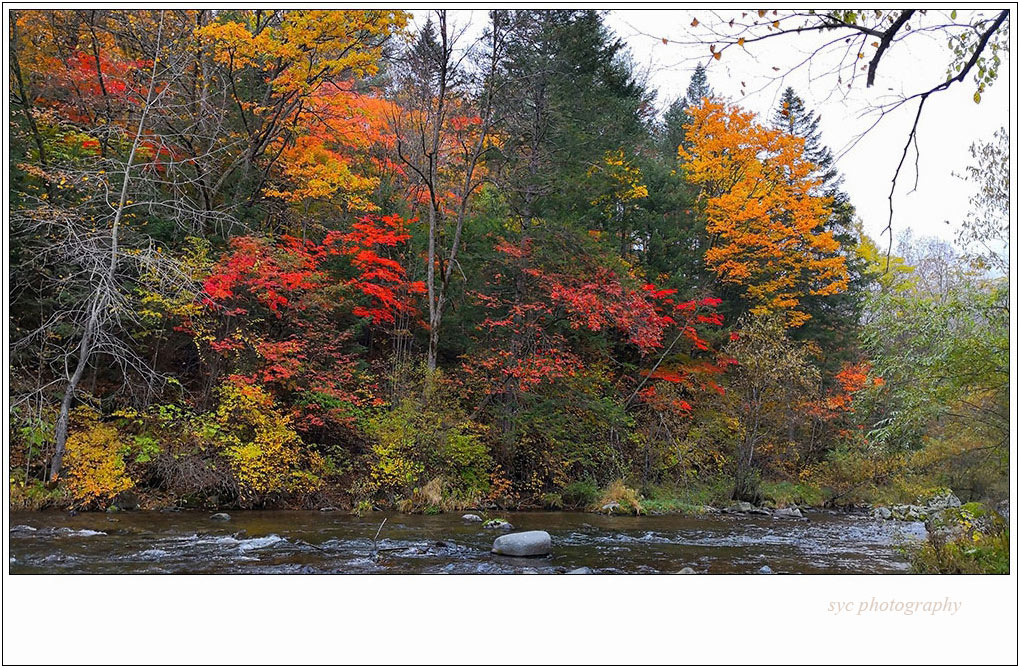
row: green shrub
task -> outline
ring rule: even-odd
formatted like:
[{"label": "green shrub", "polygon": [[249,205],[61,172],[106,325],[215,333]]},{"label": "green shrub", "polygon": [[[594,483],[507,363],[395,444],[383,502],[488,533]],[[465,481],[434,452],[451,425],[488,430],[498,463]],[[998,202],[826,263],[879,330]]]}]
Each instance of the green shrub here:
[{"label": "green shrub", "polygon": [[779,481],[781,482],[763,482],[760,486],[760,491],[764,499],[773,503],[778,507],[786,507],[792,504],[812,506],[822,506],[825,501],[825,495],[821,487],[807,483],[799,482]]},{"label": "green shrub", "polygon": [[561,510],[564,506],[562,494],[551,493],[547,493],[542,495],[542,503],[544,508],[548,510]]},{"label": "green shrub", "polygon": [[590,507],[598,500],[599,494],[598,486],[592,481],[587,480],[572,482],[562,489],[561,499],[564,505],[569,508],[586,508]]},{"label": "green shrub", "polygon": [[[380,412],[366,422],[366,431],[374,441],[371,447],[371,476],[376,492],[390,495],[394,499],[409,499],[415,508],[422,508],[425,504],[453,509],[478,504],[488,491],[492,461],[487,447],[479,435],[485,428],[468,420],[454,403],[437,401],[429,406],[416,397],[408,397],[395,406]],[[441,500],[418,501],[414,494],[423,492],[430,485]]]}]

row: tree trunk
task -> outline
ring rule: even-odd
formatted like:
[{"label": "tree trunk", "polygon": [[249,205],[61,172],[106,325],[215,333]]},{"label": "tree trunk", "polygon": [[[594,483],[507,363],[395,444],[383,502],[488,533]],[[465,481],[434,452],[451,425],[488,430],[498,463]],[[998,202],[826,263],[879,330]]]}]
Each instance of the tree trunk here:
[{"label": "tree trunk", "polygon": [[87,365],[91,352],[95,330],[98,325],[98,306],[94,305],[79,347],[79,359],[75,369],[68,382],[61,405],[61,409],[55,426],[54,451],[50,466],[49,481],[54,484],[59,478],[63,467],[63,461],[68,433],[69,414],[76,391]]},{"label": "tree trunk", "polygon": [[161,12],[154,59],[148,89],[133,142],[126,162],[119,200],[111,227],[111,244],[110,259],[106,276],[101,277],[92,298],[92,307],[79,345],[77,366],[68,381],[55,429],[54,441],[55,449],[50,468],[49,481],[55,484],[61,473],[68,432],[69,414],[78,385],[87,366],[100,328],[100,320],[110,307],[112,292],[116,290],[115,279],[119,248],[119,226],[126,205],[132,164],[144,130],[144,125],[152,101],[155,88],[156,66],[160,52],[163,16]]}]

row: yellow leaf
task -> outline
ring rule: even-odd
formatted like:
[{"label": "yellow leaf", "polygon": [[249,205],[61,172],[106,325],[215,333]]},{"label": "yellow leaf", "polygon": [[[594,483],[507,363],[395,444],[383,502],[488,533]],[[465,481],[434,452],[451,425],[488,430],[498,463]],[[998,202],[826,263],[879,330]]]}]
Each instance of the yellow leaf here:
[{"label": "yellow leaf", "polygon": [[760,17],[764,17],[766,13],[766,10],[758,10],[758,16]]},{"label": "yellow leaf", "polygon": [[981,100],[981,96],[980,92],[975,92],[974,97],[973,95],[974,102],[979,104]]},{"label": "yellow leaf", "polygon": [[713,54],[714,59],[716,60],[720,60],[721,58],[721,52],[717,52]]},{"label": "yellow leaf", "polygon": [[743,46],[745,42],[745,39],[742,37],[738,39],[737,43],[739,46]]},{"label": "yellow leaf", "polygon": [[778,29],[780,25],[780,24],[778,20],[773,22],[773,27]]}]

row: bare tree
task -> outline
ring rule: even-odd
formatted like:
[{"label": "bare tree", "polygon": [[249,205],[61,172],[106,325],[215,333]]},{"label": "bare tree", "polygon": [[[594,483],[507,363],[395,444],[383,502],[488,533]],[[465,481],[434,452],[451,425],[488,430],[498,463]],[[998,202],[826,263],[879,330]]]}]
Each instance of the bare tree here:
[{"label": "bare tree", "polygon": [[[133,122],[129,124],[109,102],[96,130],[109,145],[94,162],[48,166],[47,179],[66,188],[76,188],[82,197],[67,204],[51,204],[45,200],[12,213],[12,237],[31,240],[25,247],[39,255],[44,263],[61,270],[48,278],[48,290],[65,299],[32,330],[11,343],[14,353],[45,340],[57,329],[74,333],[54,360],[60,373],[50,385],[63,384],[62,399],[54,430],[54,450],[50,465],[50,482],[61,476],[71,412],[85,372],[103,356],[120,368],[125,385],[138,378],[150,386],[164,379],[136,352],[132,332],[139,319],[136,298],[146,290],[167,294],[194,291],[189,275],[148,236],[131,231],[126,245],[124,228],[133,208],[159,208],[184,216],[189,209],[170,199],[152,197],[155,187],[174,179],[174,166],[153,167],[163,140],[147,132],[151,114],[165,102],[185,68],[185,60],[169,48],[164,11],[158,14],[147,76],[139,78]],[[126,146],[126,157],[118,160],[112,146]],[[96,77],[105,77],[98,65]],[[42,385],[34,393],[46,391]]]},{"label": "bare tree", "polygon": [[[435,25],[430,19],[403,59],[398,85],[402,93],[398,95],[401,110],[393,120],[399,158],[410,170],[427,201],[428,238],[426,264],[426,282],[429,317],[428,370],[435,371],[442,322],[471,199],[484,182],[479,169],[489,146],[495,92],[493,75],[504,50],[505,29],[500,13],[493,12],[481,71],[471,74],[468,60],[479,51],[478,43],[459,51],[457,45],[464,35],[450,24],[446,10],[437,10]],[[470,124],[472,132],[458,131],[452,118],[472,102],[478,117]],[[446,196],[453,193],[452,203]]]}]

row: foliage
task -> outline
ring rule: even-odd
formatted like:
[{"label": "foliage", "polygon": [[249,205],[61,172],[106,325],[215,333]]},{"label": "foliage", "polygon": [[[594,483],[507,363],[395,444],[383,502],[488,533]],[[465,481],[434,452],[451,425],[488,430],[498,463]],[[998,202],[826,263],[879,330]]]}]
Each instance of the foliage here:
[{"label": "foliage", "polygon": [[489,492],[489,474],[493,465],[487,448],[479,437],[485,428],[467,418],[456,406],[442,400],[443,396],[433,393],[427,402],[414,398],[406,398],[394,407],[380,411],[366,422],[367,433],[373,438],[370,461],[372,486],[380,493],[409,499],[414,503],[424,502],[433,506],[449,503],[455,505],[477,504]]},{"label": "foliage", "polygon": [[[957,245],[904,237],[894,256],[864,235],[813,110],[793,89],[784,90],[775,113],[763,120],[712,90],[705,63],[694,69],[687,91],[657,118],[654,93],[599,9],[500,9],[489,12],[478,40],[468,40],[446,9],[415,25],[400,10],[18,9],[10,22],[10,459],[11,504],[101,506],[132,486],[150,504],[384,508],[431,513],[469,506],[591,508],[610,493],[628,511],[699,511],[731,497],[787,503],[907,500],[937,485],[974,500],[1002,495],[1008,480],[1008,294],[999,247],[1008,231],[1006,134],[975,145],[967,175],[980,188]],[[895,17],[931,17],[922,10],[802,12],[750,13],[717,30],[710,66],[729,48],[828,21],[876,65],[881,54],[855,42],[875,30],[900,39]],[[1006,15],[976,12],[947,27],[959,72],[985,86],[996,76]]]},{"label": "foliage", "polygon": [[[735,473],[734,499],[758,502],[760,495],[758,488],[762,464],[781,456],[791,448],[788,427],[795,418],[794,410],[802,399],[816,394],[820,373],[809,363],[805,346],[790,340],[786,333],[782,315],[763,316],[749,315],[738,324],[738,336],[726,347],[726,352],[739,362],[731,377],[727,399],[731,414],[738,420]],[[797,460],[788,456],[785,460]]]},{"label": "foliage", "polygon": [[800,326],[811,316],[797,308],[803,295],[830,295],[847,289],[846,265],[838,242],[823,227],[831,212],[828,200],[816,192],[821,182],[813,174],[816,168],[804,154],[804,140],[788,133],[759,125],[752,114],[721,102],[709,100],[692,110],[687,133],[692,148],[678,150],[687,179],[704,187],[702,205],[710,232],[718,235],[721,243],[705,252],[706,263],[725,281],[742,286],[755,314],[784,313],[789,326]]},{"label": "foliage", "polygon": [[237,481],[242,503],[248,503],[265,497],[289,492],[295,488],[315,485],[317,478],[300,471],[301,460],[300,440],[290,424],[290,419],[276,408],[272,396],[261,388],[238,380],[229,382],[220,389],[220,401],[215,414],[217,429],[216,441],[232,470]]},{"label": "foliage", "polygon": [[971,263],[987,268],[996,273],[1008,275],[1010,169],[1009,135],[1005,128],[999,128],[991,141],[971,144],[970,153],[976,163],[967,167],[967,178],[979,185],[978,193],[971,198],[971,213],[958,232],[957,243],[970,250]]},{"label": "foliage", "polygon": [[911,565],[914,572],[924,574],[1009,574],[1010,568],[1009,523],[996,512],[979,503],[968,503],[959,508],[945,510],[926,522],[926,527],[930,528],[928,539],[911,555]]},{"label": "foliage", "polygon": [[74,416],[75,428],[67,442],[68,455],[67,462],[68,472],[66,485],[77,504],[85,507],[106,504],[117,495],[132,488],[135,483],[126,475],[124,459],[129,450],[115,426],[99,421],[98,413],[83,408]]}]

